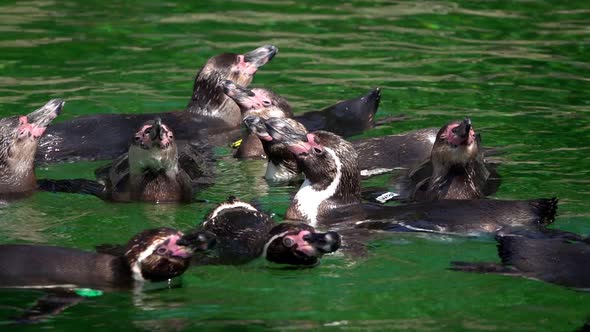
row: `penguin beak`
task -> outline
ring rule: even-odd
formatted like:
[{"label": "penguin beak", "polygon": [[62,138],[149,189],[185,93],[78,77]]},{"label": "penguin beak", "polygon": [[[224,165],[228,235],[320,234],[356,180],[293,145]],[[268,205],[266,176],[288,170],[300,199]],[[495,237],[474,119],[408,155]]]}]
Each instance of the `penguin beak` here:
[{"label": "penguin beak", "polygon": [[326,233],[309,233],[302,238],[323,254],[328,253],[334,252],[340,248],[341,244],[341,236],[335,232],[331,231]]},{"label": "penguin beak", "polygon": [[244,116],[243,122],[246,127],[249,128],[263,129],[266,130],[266,128],[264,125],[264,121],[258,116],[253,115],[249,115],[245,117]]},{"label": "penguin beak", "polygon": [[55,118],[59,115],[66,101],[59,99],[53,99],[48,102],[42,107],[33,112],[29,113],[27,116],[28,122],[36,127],[40,128],[44,128],[48,126],[54,118]]},{"label": "penguin beak", "polygon": [[216,243],[216,237],[214,233],[208,231],[200,230],[196,230],[183,235],[177,242],[178,245],[189,247],[196,251],[204,251],[209,250],[215,247]]},{"label": "penguin beak", "polygon": [[158,141],[161,139],[162,135],[162,123],[160,118],[158,118],[154,120],[154,125],[151,127],[150,132],[150,139],[153,141]]},{"label": "penguin beak", "polygon": [[239,101],[247,98],[248,97],[254,97],[255,93],[251,90],[244,87],[230,80],[224,80],[222,83],[223,89],[225,94],[236,101]]},{"label": "penguin beak", "polygon": [[272,45],[265,45],[245,54],[244,55],[244,61],[250,63],[254,64],[256,67],[260,67],[271,61],[274,56],[278,53],[278,48]]},{"label": "penguin beak", "polygon": [[471,130],[472,124],[471,126],[471,121],[469,118],[465,118],[459,125],[459,126],[455,127],[452,131],[456,136],[462,138],[465,142],[469,137],[469,135]]},{"label": "penguin beak", "polygon": [[283,118],[271,118],[265,121],[266,132],[271,136],[273,141],[285,144],[291,152],[298,156],[302,156],[311,154],[320,155],[322,154],[324,150],[322,145],[316,142],[316,136],[312,133],[302,133],[301,130],[294,127],[287,121]]},{"label": "penguin beak", "polygon": [[256,134],[261,140],[268,141],[272,141],[273,139],[269,134],[266,129],[266,127],[263,119],[258,116],[250,115],[244,117],[243,121],[244,125],[250,133]]},{"label": "penguin beak", "polygon": [[287,122],[280,118],[272,118],[265,121],[265,126],[268,133],[273,139],[288,145],[294,144],[298,144],[302,142],[307,142],[307,138],[306,134],[301,134]]}]

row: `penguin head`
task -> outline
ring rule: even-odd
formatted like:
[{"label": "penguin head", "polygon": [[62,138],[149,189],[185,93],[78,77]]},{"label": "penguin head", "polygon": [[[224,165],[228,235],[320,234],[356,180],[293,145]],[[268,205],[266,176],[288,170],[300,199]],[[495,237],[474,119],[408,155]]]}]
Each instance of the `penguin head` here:
[{"label": "penguin head", "polygon": [[133,278],[138,281],[154,281],[152,282],[164,281],[182,275],[188,267],[194,251],[208,250],[215,244],[215,236],[208,232],[203,231],[199,234],[191,233],[191,238],[186,238],[182,232],[169,228],[157,228],[143,231],[135,236],[128,242],[125,253],[125,257],[131,269]]},{"label": "penguin head", "polygon": [[334,252],[340,248],[341,242],[341,238],[339,234],[332,231],[324,233],[317,232],[312,226],[301,223],[296,224],[290,223],[283,223],[274,227],[269,233],[269,238],[263,253],[266,259],[272,262],[282,264],[310,266],[317,265],[324,254]]}]

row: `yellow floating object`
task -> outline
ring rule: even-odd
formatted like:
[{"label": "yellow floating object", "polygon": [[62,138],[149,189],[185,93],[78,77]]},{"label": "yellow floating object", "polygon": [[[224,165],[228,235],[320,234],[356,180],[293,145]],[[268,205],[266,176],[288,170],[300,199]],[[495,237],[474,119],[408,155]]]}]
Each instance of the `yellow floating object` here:
[{"label": "yellow floating object", "polygon": [[231,144],[232,149],[233,148],[239,148],[242,142],[242,139],[241,139]]}]

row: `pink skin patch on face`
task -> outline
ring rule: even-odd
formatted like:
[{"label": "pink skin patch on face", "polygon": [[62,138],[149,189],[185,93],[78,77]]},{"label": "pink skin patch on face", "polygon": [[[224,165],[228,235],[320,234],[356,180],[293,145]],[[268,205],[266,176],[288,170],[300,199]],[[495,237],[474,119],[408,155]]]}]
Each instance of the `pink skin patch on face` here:
[{"label": "pink skin patch on face", "polygon": [[295,144],[289,145],[288,148],[291,152],[297,155],[314,152],[314,153],[318,154],[322,153],[324,149],[322,145],[318,143],[315,135],[311,133],[306,135],[308,142],[304,142],[300,141]]},{"label": "pink skin patch on face", "polygon": [[308,143],[313,151],[314,152],[318,154],[323,152],[324,148],[319,142],[319,140],[315,135],[310,133],[311,134],[307,134]]},{"label": "pink skin patch on face", "polygon": [[182,234],[180,235],[173,235],[168,238],[168,242],[165,247],[171,254],[171,256],[185,258],[191,257],[192,255],[192,250],[186,247],[177,245],[177,241],[181,238]]},{"label": "pink skin patch on face", "polygon": [[150,135],[150,130],[152,127],[152,125],[145,125],[137,132],[135,136],[136,140],[144,146],[148,148],[152,147],[154,143],[159,143],[159,147],[163,149],[167,147],[172,143],[173,139],[173,135],[167,126],[162,124],[161,127],[161,135],[160,139],[156,139],[153,143]]},{"label": "pink skin patch on face", "polygon": [[458,124],[453,124],[449,125],[445,131],[441,136],[442,139],[445,139],[451,144],[459,146],[460,145],[472,145],[475,140],[475,132],[472,126],[469,133],[465,138],[457,136],[452,130],[456,128],[461,124],[457,123]]},{"label": "pink skin patch on face", "polygon": [[258,68],[254,63],[245,62],[244,60],[244,56],[242,55],[238,55],[238,63],[234,67],[242,73],[249,75],[253,75],[257,72]]},{"label": "pink skin patch on face", "polygon": [[38,139],[42,136],[46,129],[46,127],[39,127],[33,124],[29,123],[28,124],[28,120],[27,116],[20,116],[19,119],[19,127],[18,129],[19,135],[18,137],[22,139],[22,138],[31,137],[34,139]]},{"label": "pink skin patch on face", "polygon": [[254,89],[250,90],[254,93],[254,96],[249,96],[237,102],[243,108],[252,110],[256,110],[265,108],[271,106],[272,103],[267,95],[264,90],[258,89]]},{"label": "pink skin patch on face", "polygon": [[146,132],[150,127],[151,129],[151,125],[145,125],[140,128],[140,130],[135,134],[138,136],[142,136],[144,132]]},{"label": "pink skin patch on face", "polygon": [[145,125],[141,127],[141,129],[135,134],[135,138],[136,142],[140,143],[143,147],[147,148],[151,147],[151,139],[149,133],[149,129],[153,126],[149,125]]},{"label": "pink skin patch on face", "polygon": [[168,146],[172,143],[173,137],[173,135],[169,128],[165,125],[161,125],[162,131],[162,135],[160,139],[160,147],[163,148],[167,147]]},{"label": "pink skin patch on face", "polygon": [[309,257],[318,256],[318,251],[311,244],[304,240],[304,236],[311,234],[310,231],[304,230],[295,235],[290,235],[284,236],[291,240],[296,246],[296,250],[304,254]]},{"label": "pink skin patch on face", "polygon": [[311,149],[311,147],[309,143],[300,141],[300,142],[288,146],[288,150],[295,154],[296,155],[300,155],[306,153],[308,153]]}]

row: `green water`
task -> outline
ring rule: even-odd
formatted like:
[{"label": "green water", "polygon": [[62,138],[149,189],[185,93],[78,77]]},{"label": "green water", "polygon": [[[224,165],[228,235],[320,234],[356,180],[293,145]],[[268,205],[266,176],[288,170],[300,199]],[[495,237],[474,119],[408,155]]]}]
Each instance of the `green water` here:
[{"label": "green water", "polygon": [[[466,1],[460,2],[320,1],[264,0],[160,3],[156,1],[4,1],[0,5],[0,115],[25,114],[55,97],[68,100],[59,121],[85,114],[115,112],[135,113],[182,109],[188,102],[195,73],[209,57],[225,51],[245,52],[263,44],[274,44],[281,49],[277,57],[257,74],[254,85],[270,87],[288,98],[297,111],[313,110],[340,100],[357,96],[378,85],[384,90],[379,116],[402,113],[411,117],[407,121],[370,130],[364,136],[377,136],[444,124],[449,120],[470,116],[488,146],[506,147],[506,159],[499,170],[505,180],[496,197],[509,199],[559,196],[560,204],[556,227],[590,235],[590,62],[590,3],[586,1]],[[490,240],[387,234],[370,243],[368,256],[363,260],[333,254],[316,269],[284,270],[258,264],[236,267],[198,267],[185,273],[181,287],[145,291],[110,293],[86,301],[39,325],[17,327],[24,330],[51,329],[158,330],[237,329],[301,330],[306,329],[387,330],[421,330],[569,331],[581,325],[590,315],[590,294],[540,282],[506,277],[464,274],[446,270],[452,260],[497,260],[494,242]],[[135,233],[148,227],[169,226],[186,229],[199,222],[214,203],[179,206],[104,203],[93,197],[40,193],[0,209],[0,242],[42,243],[91,249],[97,243],[126,241]],[[247,200],[257,198],[265,208],[282,216],[294,187],[269,188],[261,178],[264,162],[231,160],[228,149],[220,151],[217,184],[198,195],[217,203],[231,193]],[[0,321],[34,303],[39,291],[0,291]],[[103,163],[50,165],[36,170],[41,178],[93,177],[93,169]],[[369,183],[385,184],[388,177],[381,177]]]}]

